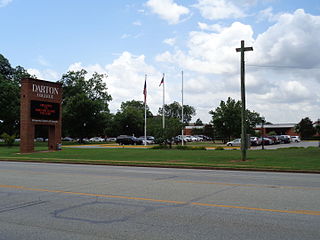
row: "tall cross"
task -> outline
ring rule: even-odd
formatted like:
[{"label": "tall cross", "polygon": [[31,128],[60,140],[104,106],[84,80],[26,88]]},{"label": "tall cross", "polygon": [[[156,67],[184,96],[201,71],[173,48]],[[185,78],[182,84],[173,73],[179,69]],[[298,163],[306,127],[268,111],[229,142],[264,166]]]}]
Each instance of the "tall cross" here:
[{"label": "tall cross", "polygon": [[245,93],[245,51],[253,51],[253,47],[245,47],[245,45],[244,40],[241,40],[241,46],[240,48],[236,48],[236,52],[241,52],[241,100],[242,104],[241,115],[241,145],[242,157],[242,161],[246,161],[246,152],[248,145],[246,133],[246,112]]}]

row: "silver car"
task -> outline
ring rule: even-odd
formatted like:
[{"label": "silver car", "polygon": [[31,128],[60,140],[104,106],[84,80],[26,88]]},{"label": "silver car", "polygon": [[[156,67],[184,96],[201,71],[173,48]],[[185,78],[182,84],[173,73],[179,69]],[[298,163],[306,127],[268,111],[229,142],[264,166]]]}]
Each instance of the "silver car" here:
[{"label": "silver car", "polygon": [[241,139],[239,138],[237,139],[232,140],[234,141],[227,142],[227,146],[241,146]]}]

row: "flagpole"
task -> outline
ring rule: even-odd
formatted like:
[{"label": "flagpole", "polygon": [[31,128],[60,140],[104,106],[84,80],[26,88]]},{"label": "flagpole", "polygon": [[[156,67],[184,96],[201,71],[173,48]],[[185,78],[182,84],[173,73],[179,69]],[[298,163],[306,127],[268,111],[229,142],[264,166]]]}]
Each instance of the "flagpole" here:
[{"label": "flagpole", "polygon": [[164,78],[165,74],[163,72],[163,129],[165,129],[165,87]]},{"label": "flagpole", "polygon": [[144,143],[145,147],[147,144],[146,139],[146,135],[147,129],[146,131],[147,127],[147,123],[146,112],[147,114],[146,107],[146,103],[147,93],[146,84],[147,78],[147,74],[145,74],[145,90],[144,88],[145,94],[144,98],[145,102],[144,100],[145,106],[145,113],[144,118],[145,122],[144,127],[144,141],[145,139]]},{"label": "flagpole", "polygon": [[183,104],[183,71],[181,71],[182,77],[182,117],[181,115],[182,123],[182,147],[184,144],[184,114],[183,107],[184,109]]}]

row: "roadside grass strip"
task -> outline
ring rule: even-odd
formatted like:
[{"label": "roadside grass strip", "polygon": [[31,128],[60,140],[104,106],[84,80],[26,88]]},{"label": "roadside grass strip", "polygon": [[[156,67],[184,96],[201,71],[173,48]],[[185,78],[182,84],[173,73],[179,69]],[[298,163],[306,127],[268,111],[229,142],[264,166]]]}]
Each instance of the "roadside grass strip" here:
[{"label": "roadside grass strip", "polygon": [[38,152],[26,154],[20,154],[18,147],[7,148],[3,147],[0,148],[0,161],[19,161],[57,163],[84,164],[88,164],[138,166],[169,167],[193,168],[222,169],[220,168],[240,170],[240,169],[251,170],[290,171],[320,173],[320,148],[314,147],[309,148],[266,150],[262,151],[257,150],[248,152],[248,161],[241,161],[241,151],[214,151],[166,149],[165,150],[144,148],[144,146],[139,146],[132,149],[121,146],[117,148],[78,148],[64,147],[62,151],[49,152],[46,148],[42,147],[38,148]]}]

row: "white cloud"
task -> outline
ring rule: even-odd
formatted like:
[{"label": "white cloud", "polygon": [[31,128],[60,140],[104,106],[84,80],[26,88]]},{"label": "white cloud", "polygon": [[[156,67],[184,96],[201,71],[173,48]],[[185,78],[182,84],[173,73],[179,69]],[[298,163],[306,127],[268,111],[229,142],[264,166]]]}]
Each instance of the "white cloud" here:
[{"label": "white cloud", "polygon": [[167,38],[169,39],[165,39],[163,42],[171,46],[173,46],[175,44],[176,40],[176,38]]},{"label": "white cloud", "polygon": [[[235,50],[240,44],[240,39],[245,39],[247,46],[254,46],[254,51],[246,54],[246,81],[247,107],[260,113],[269,121],[276,123],[283,122],[297,122],[302,118],[308,116],[312,119],[316,119],[320,109],[320,57],[314,49],[319,49],[320,45],[317,41],[320,37],[320,17],[307,14],[303,10],[298,10],[293,13],[280,14],[273,26],[255,38],[252,27],[235,21],[231,26],[209,25],[204,23],[198,24],[202,31],[193,31],[189,33],[185,48],[176,44],[173,38],[164,39],[164,43],[175,45],[175,49],[161,53],[155,59],[161,63],[161,72],[148,63],[144,55],[135,56],[129,52],[124,52],[115,58],[111,63],[104,65],[99,64],[84,66],[79,62],[70,65],[69,70],[79,70],[83,68],[91,74],[95,72],[107,74],[109,78],[105,79],[109,92],[113,98],[109,108],[113,112],[120,108],[121,102],[132,100],[143,100],[143,93],[144,75],[148,73],[148,104],[155,115],[162,104],[162,88],[158,87],[164,70],[166,75],[166,102],[181,101],[181,77],[179,73],[182,68],[185,73],[185,80],[184,103],[195,107],[197,112],[196,118],[200,118],[205,122],[209,122],[211,117],[208,112],[217,108],[221,100],[226,100],[229,96],[240,101],[240,81],[239,64],[240,56]],[[49,71],[37,71],[32,69],[28,72],[35,74],[42,79],[57,80]],[[289,66],[301,66],[303,68],[277,68],[277,66]],[[275,66],[270,68],[255,67],[251,65]],[[309,67],[312,69],[302,69]]]},{"label": "white cloud", "polygon": [[60,80],[61,77],[59,73],[51,69],[46,69],[42,70],[30,68],[26,70],[29,74],[34,75],[39,79],[43,80],[52,81],[56,82],[56,81]]},{"label": "white cloud", "polygon": [[141,37],[142,36],[144,35],[142,33],[134,34],[136,35],[126,34],[127,33],[124,34],[119,38],[124,39],[132,38],[136,39]]},{"label": "white cloud", "polygon": [[198,22],[198,25],[201,30],[211,31],[218,32],[224,31],[223,30],[224,28],[219,24],[208,25],[208,24],[200,22]]},{"label": "white cloud", "polygon": [[4,7],[8,5],[8,4],[12,2],[12,0],[0,0],[0,7]]},{"label": "white cloud", "polygon": [[99,64],[90,65],[86,66],[83,66],[81,62],[77,62],[75,63],[74,63],[69,66],[67,71],[79,71],[83,69],[84,69],[88,72],[89,78],[95,72],[100,73],[98,74],[103,74],[107,75],[106,69],[104,68]]},{"label": "white cloud", "polygon": [[48,61],[47,59],[46,59],[42,56],[38,56],[37,58],[37,62],[41,65],[47,67],[49,67],[51,65]]},{"label": "white cloud", "polygon": [[320,16],[314,16],[307,14],[301,9],[300,9],[291,14],[282,14],[279,18],[278,22],[272,26],[265,32],[258,36],[254,46],[256,53],[253,62],[261,64],[266,64],[283,66],[310,67],[320,66],[320,56],[315,49],[320,49],[320,42],[317,40],[320,39]]},{"label": "white cloud", "polygon": [[177,63],[181,68],[204,73],[213,73],[217,74],[224,73],[231,73],[236,71],[239,59],[235,51],[235,48],[239,47],[240,43],[239,39],[246,39],[249,43],[252,42],[253,31],[251,27],[235,21],[230,27],[222,29],[220,33],[210,33],[193,31],[189,33],[189,39],[187,45],[188,49],[187,53],[181,50],[177,50],[173,53],[165,52],[157,56],[156,60],[164,62]]},{"label": "white cloud", "polygon": [[[264,32],[258,35],[255,40],[251,26],[236,22],[227,27],[220,27],[220,25],[210,25],[203,23],[198,24],[202,32],[195,31],[190,32],[185,49],[177,46],[173,51],[167,51],[157,55],[156,60],[169,66],[176,65],[190,75],[186,83],[187,88],[186,92],[188,104],[195,106],[199,117],[206,122],[210,120],[208,111],[217,107],[221,100],[226,100],[228,96],[240,100],[240,88],[239,53],[235,53],[235,48],[239,47],[241,38],[246,41],[246,46],[253,46],[254,51],[246,54],[246,81],[247,105],[249,109],[259,112],[272,122],[298,122],[302,118],[308,116],[315,120],[320,110],[320,56],[316,50],[320,48],[320,17],[307,14],[302,10],[298,10],[293,13],[289,13],[272,15],[275,23]],[[266,67],[255,67],[261,65]]]},{"label": "white cloud", "polygon": [[108,64],[105,68],[109,75],[107,84],[109,88],[109,91],[114,100],[111,105],[113,106],[113,111],[119,108],[122,101],[128,101],[133,99],[138,100],[143,100],[143,93],[142,95],[145,74],[149,74],[148,80],[148,104],[151,106],[153,103],[152,95],[153,97],[155,95],[149,93],[152,92],[151,87],[152,85],[154,90],[154,84],[159,84],[155,82],[154,83],[153,78],[155,75],[159,75],[160,80],[160,74],[156,71],[154,67],[149,65],[145,62],[145,55],[134,56],[128,52],[124,52],[110,64]]},{"label": "white cloud", "polygon": [[233,18],[241,18],[246,16],[246,14],[242,11],[240,7],[238,7],[230,1],[226,0],[198,0],[198,3],[194,5],[193,6],[199,9],[202,16],[207,19],[212,20],[224,19]]},{"label": "white cloud", "polygon": [[126,34],[126,33],[122,35],[121,38],[121,39],[125,39],[130,37],[132,35],[128,34]]},{"label": "white cloud", "polygon": [[154,13],[160,16],[160,18],[164,19],[165,20],[170,24],[176,24],[180,22],[180,17],[183,15],[189,14],[189,9],[183,6],[177,4],[172,0],[149,0],[146,4],[151,10]]},{"label": "white cloud", "polygon": [[273,10],[273,8],[272,7],[268,7],[268,8],[261,10],[257,15],[258,22],[262,21],[266,19],[271,22],[276,21],[277,19],[277,15],[274,15]]},{"label": "white cloud", "polygon": [[162,74],[156,70],[153,66],[149,65],[145,62],[145,55],[134,56],[129,52],[123,52],[118,58],[114,59],[112,63],[103,66],[99,64],[84,66],[81,62],[77,62],[70,65],[68,70],[78,71],[79,70],[84,69],[88,72],[88,76],[90,76],[95,72],[107,75],[108,77],[104,79],[107,85],[108,91],[111,95],[113,99],[110,103],[110,110],[115,113],[119,109],[122,102],[134,100],[143,101],[143,90],[145,75],[147,73],[147,82],[148,94],[147,101],[148,105],[155,114],[161,105],[162,98],[161,97],[162,90],[158,87]]},{"label": "white cloud", "polygon": [[297,101],[301,99],[305,99],[310,97],[310,94],[309,96],[310,91],[308,91],[307,87],[306,87],[301,83],[297,81],[288,81],[290,82],[282,83],[283,85],[281,88],[285,94],[291,101],[293,100]]},{"label": "white cloud", "polygon": [[134,21],[132,24],[136,26],[141,26],[142,25],[141,21]]}]

